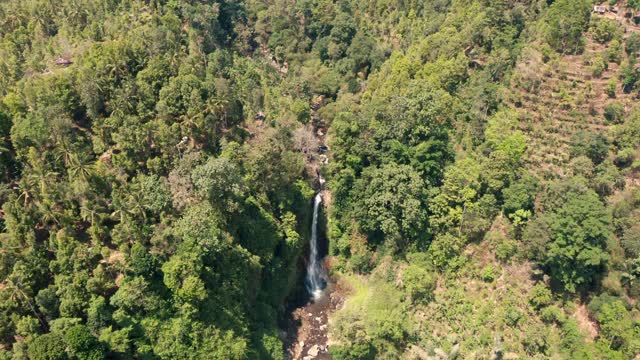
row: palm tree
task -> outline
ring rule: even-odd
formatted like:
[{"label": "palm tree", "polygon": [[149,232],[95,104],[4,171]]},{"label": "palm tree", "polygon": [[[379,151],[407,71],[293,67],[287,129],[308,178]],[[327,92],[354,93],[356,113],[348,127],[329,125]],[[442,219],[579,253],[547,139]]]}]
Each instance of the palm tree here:
[{"label": "palm tree", "polygon": [[68,172],[71,178],[78,178],[86,182],[93,176],[95,167],[94,163],[90,161],[87,155],[83,153],[78,154],[71,154],[70,161],[68,167]]},{"label": "palm tree", "polygon": [[91,226],[94,226],[98,214],[90,205],[89,207],[89,203],[85,201],[80,207],[80,215],[83,221],[89,222]]},{"label": "palm tree", "polygon": [[13,303],[17,303],[21,298],[26,301],[31,310],[45,328],[46,328],[46,324],[39,314],[36,310],[30,298],[21,288],[19,276],[14,282],[11,278],[7,278],[4,283],[5,287],[10,293],[9,300]]},{"label": "palm tree", "polygon": [[28,187],[32,189],[38,189],[40,197],[44,197],[48,194],[49,190],[50,184],[55,184],[57,180],[58,173],[41,168],[43,167],[38,166],[23,177]]},{"label": "palm tree", "polygon": [[71,162],[71,157],[73,154],[66,140],[62,139],[60,142],[59,146],[55,148],[54,152],[56,160],[60,161],[61,160],[66,167]]},{"label": "palm tree", "polygon": [[224,126],[226,127],[228,126],[227,121],[227,116],[229,109],[229,101],[225,99],[217,98],[211,98],[207,101],[204,112],[217,115],[218,116],[224,118]]}]

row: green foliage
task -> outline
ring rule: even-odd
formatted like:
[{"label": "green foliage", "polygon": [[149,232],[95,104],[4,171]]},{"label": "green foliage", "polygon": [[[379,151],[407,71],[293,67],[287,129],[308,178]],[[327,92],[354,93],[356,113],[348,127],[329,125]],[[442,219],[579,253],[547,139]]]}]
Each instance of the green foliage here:
[{"label": "green foliage", "polygon": [[353,295],[349,302],[343,310],[335,315],[334,320],[335,324],[332,330],[340,344],[331,348],[331,354],[339,359],[374,358],[381,356],[395,357],[400,355],[400,351],[407,342],[410,332],[410,323],[406,310],[406,306],[402,301],[402,294],[391,285],[383,282],[368,284],[358,284],[357,293]]},{"label": "green foliage", "polygon": [[639,51],[640,51],[640,34],[636,33],[632,33],[626,38],[625,43],[625,50],[628,55],[631,56],[635,54]]},{"label": "green foliage", "polygon": [[[523,237],[526,244],[532,249],[534,258],[542,264],[553,280],[561,284],[565,290],[573,292],[580,288],[589,288],[602,272],[609,258],[606,249],[606,241],[611,235],[611,219],[595,191],[584,189],[572,191],[564,194],[565,203],[561,199],[548,203],[545,212],[529,223]],[[572,180],[561,185],[567,187],[580,186],[580,181]]]},{"label": "green foliage", "polygon": [[[606,89],[605,90],[609,98],[615,98],[616,96],[617,82],[615,78],[611,78],[607,83]],[[608,104],[605,108],[605,118],[611,117],[612,116],[611,111],[614,109],[610,109],[610,106],[614,104]]]},{"label": "green foliage", "polygon": [[560,0],[552,3],[547,12],[544,18],[547,27],[546,32],[546,40],[552,48],[561,53],[580,53],[584,47],[584,41],[582,33],[588,25],[591,9],[591,2],[582,0],[578,1]]},{"label": "green foliage", "polygon": [[503,190],[503,195],[504,199],[503,208],[504,213],[509,216],[519,210],[533,210],[534,201],[535,195],[539,187],[538,180],[530,176],[526,176],[513,183],[507,188]]},{"label": "green foliage", "polygon": [[608,156],[608,140],[602,135],[584,131],[580,131],[574,135],[571,140],[571,154],[573,157],[586,156],[593,161],[594,164],[598,165]]},{"label": "green foliage", "polygon": [[35,338],[29,345],[28,349],[29,358],[36,360],[63,360],[69,358],[66,352],[66,348],[67,346],[62,336],[57,333],[48,333]]},{"label": "green foliage", "polygon": [[551,291],[543,284],[537,284],[531,289],[531,293],[529,299],[529,303],[537,309],[541,309],[546,307],[551,304],[553,300]]},{"label": "green foliage", "polygon": [[597,56],[593,59],[591,67],[592,75],[593,77],[600,78],[603,74],[608,68],[608,58],[604,55],[606,54],[602,54],[598,56]]},{"label": "green foliage", "polygon": [[[540,2],[468,1],[192,1],[130,2],[6,0],[0,6],[0,239],[0,358],[32,359],[165,358],[283,359],[278,325],[286,318],[287,300],[295,298],[301,259],[308,235],[309,205],[318,157],[312,144],[301,154],[299,137],[328,127],[328,165],[319,169],[327,179],[327,229],[335,274],[351,280],[354,290],[330,325],[334,359],[421,358],[445,353],[452,358],[494,353],[547,358],[630,358],[638,352],[637,325],[623,300],[598,298],[597,280],[604,278],[602,290],[626,298],[638,293],[637,203],[615,201],[627,179],[635,174],[640,125],[638,111],[623,111],[640,78],[635,61],[640,39],[634,32],[623,33],[614,20],[590,16],[592,2],[567,0]],[[563,62],[562,55],[580,53],[591,39],[609,46],[590,61],[595,76],[604,76],[610,62],[619,63],[619,74],[608,81],[605,92],[620,103],[604,102],[608,133],[594,127],[591,116],[546,126],[563,137],[560,144],[538,127],[552,109],[541,98],[510,92],[511,79],[524,79],[532,95],[553,72],[527,75],[540,62]],[[581,291],[596,304],[589,309],[600,324],[600,338],[590,345],[544,285],[531,288],[527,255],[550,276],[553,290]],[[571,88],[558,84],[561,116],[574,117],[590,105],[576,92],[582,79],[575,78]],[[562,156],[544,159],[528,155],[539,146],[555,146]],[[571,160],[562,153],[570,136]],[[54,63],[59,55],[71,61],[64,66]]]},{"label": "green foliage", "polygon": [[433,297],[433,292],[435,288],[435,279],[427,270],[417,265],[412,264],[403,270],[402,279],[403,286],[410,299],[413,303],[421,304],[428,303]]},{"label": "green foliage", "polygon": [[592,300],[589,304],[589,309],[595,316],[600,325],[600,337],[605,340],[608,348],[630,356],[638,351],[640,344],[638,341],[638,330],[623,303],[620,299],[606,295],[600,295]]},{"label": "green foliage", "polygon": [[435,267],[442,270],[450,268],[453,272],[463,265],[465,261],[465,257],[461,253],[466,241],[463,239],[450,234],[444,234],[435,238],[432,242],[427,253],[428,253]]},{"label": "green foliage", "polygon": [[83,360],[96,360],[104,358],[105,355],[103,346],[99,343],[97,338],[93,336],[88,328],[83,325],[77,325],[67,330],[66,334],[63,336],[67,345],[67,350],[72,357]]},{"label": "green foliage", "polygon": [[413,241],[424,239],[426,235],[424,231],[427,219],[426,204],[427,195],[424,191],[424,184],[419,174],[407,165],[388,164],[380,168],[369,168],[364,170],[361,178],[356,184],[354,190],[354,198],[361,199],[356,205],[355,213],[359,223],[363,230],[375,238],[382,236],[390,240],[389,244],[400,250]]},{"label": "green foliage", "polygon": [[624,120],[624,107],[621,103],[615,102],[607,105],[604,109],[604,113],[605,119],[611,123],[618,124],[622,123]]},{"label": "green foliage", "polygon": [[613,139],[614,144],[621,148],[633,148],[640,144],[639,135],[640,137],[640,111],[637,109],[632,110],[623,123],[617,126],[612,129]]},{"label": "green foliage", "polygon": [[624,230],[624,233],[621,240],[621,244],[629,258],[636,258],[640,257],[640,224],[634,224]]},{"label": "green foliage", "polygon": [[614,39],[610,44],[607,53],[608,60],[615,63],[620,64],[622,60],[623,54],[623,47],[621,43],[618,39]]},{"label": "green foliage", "polygon": [[566,316],[560,308],[556,306],[548,306],[540,309],[540,315],[542,320],[548,323],[555,323],[562,326],[566,320]]},{"label": "green foliage", "polygon": [[600,43],[607,43],[614,39],[615,37],[619,37],[621,34],[617,22],[614,20],[606,18],[594,18],[590,27],[590,31],[592,35],[593,39]]},{"label": "green foliage", "polygon": [[481,278],[483,281],[491,283],[492,281],[493,283],[496,278],[496,269],[495,267],[491,265],[487,265],[482,269],[481,274]]}]

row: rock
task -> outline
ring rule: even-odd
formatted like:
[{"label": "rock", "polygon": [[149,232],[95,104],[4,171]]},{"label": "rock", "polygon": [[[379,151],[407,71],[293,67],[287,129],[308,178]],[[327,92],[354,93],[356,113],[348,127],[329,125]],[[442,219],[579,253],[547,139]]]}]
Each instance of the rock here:
[{"label": "rock", "polygon": [[304,343],[305,345],[304,341],[300,341],[299,344],[300,347],[303,348],[304,348]]},{"label": "rock", "polygon": [[454,360],[458,358],[460,351],[460,343],[456,343],[452,348],[449,354],[449,359]]},{"label": "rock", "polygon": [[324,136],[324,133],[322,129],[318,129],[317,134],[317,136]]},{"label": "rock", "polygon": [[317,356],[319,353],[319,349],[318,345],[314,345],[309,349],[308,354],[313,357]]},{"label": "rock", "polygon": [[317,317],[316,316],[315,321],[320,322],[322,321],[322,317]]},{"label": "rock", "polygon": [[320,326],[319,329],[319,330],[323,331],[326,330],[327,326],[328,325],[324,324]]},{"label": "rock", "polygon": [[446,360],[448,358],[448,354],[443,350],[439,348],[433,349],[437,359],[444,359]]}]

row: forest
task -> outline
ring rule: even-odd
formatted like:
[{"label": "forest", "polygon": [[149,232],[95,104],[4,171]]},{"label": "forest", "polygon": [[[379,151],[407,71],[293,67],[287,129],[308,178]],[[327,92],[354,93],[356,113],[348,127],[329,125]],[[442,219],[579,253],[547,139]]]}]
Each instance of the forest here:
[{"label": "forest", "polygon": [[[634,359],[640,351],[640,0],[543,0],[43,0],[5,0],[0,2],[0,359],[339,359]],[[286,327],[293,308],[310,300],[304,285],[315,196],[322,193],[320,234],[327,247],[323,265],[340,304],[321,327],[327,343],[312,349]]]}]

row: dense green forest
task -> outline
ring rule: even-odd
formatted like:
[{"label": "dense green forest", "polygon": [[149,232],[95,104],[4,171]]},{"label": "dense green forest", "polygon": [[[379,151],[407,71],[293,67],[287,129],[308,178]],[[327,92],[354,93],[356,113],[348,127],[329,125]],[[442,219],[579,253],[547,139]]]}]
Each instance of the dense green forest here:
[{"label": "dense green forest", "polygon": [[[333,359],[629,359],[640,356],[640,234],[640,1],[598,3],[588,0],[47,0],[4,0],[0,6],[0,359],[286,359],[283,323],[291,304],[306,296],[302,281],[318,172],[327,179],[323,213],[332,277],[346,290],[344,305],[328,319],[329,353]],[[327,161],[318,152],[318,136],[328,145]]]}]

